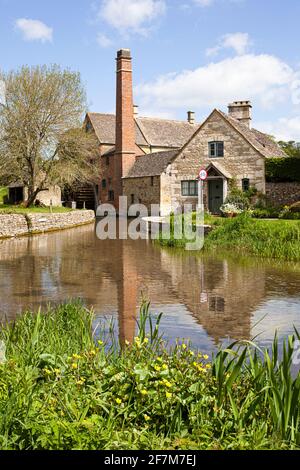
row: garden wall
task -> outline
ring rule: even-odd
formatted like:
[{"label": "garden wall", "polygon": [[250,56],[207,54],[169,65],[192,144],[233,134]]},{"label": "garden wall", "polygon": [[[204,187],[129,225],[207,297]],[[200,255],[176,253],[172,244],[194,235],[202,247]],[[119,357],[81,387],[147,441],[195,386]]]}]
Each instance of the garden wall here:
[{"label": "garden wall", "polygon": [[95,219],[95,213],[92,211],[71,211],[73,212],[50,214],[37,213],[27,214],[0,214],[0,238],[8,238],[52,231],[61,230],[90,223],[92,223]]},{"label": "garden wall", "polygon": [[275,205],[290,205],[296,202],[300,201],[300,182],[276,182],[271,183],[269,181],[266,185],[266,193],[270,202]]}]

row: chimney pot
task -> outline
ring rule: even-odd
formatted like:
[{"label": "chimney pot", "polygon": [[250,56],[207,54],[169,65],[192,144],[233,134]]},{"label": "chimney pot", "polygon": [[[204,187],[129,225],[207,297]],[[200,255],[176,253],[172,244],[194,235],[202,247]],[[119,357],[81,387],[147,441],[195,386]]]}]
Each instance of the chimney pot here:
[{"label": "chimney pot", "polygon": [[131,59],[131,53],[130,49],[122,49],[117,52],[117,58],[126,58]]},{"label": "chimney pot", "polygon": [[195,124],[195,112],[189,111],[188,112],[188,122],[191,124]]}]

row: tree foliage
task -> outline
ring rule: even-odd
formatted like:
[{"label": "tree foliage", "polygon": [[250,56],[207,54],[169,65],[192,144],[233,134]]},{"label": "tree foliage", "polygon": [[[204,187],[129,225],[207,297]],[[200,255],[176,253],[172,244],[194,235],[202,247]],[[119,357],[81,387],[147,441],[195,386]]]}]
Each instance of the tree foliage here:
[{"label": "tree foliage", "polygon": [[96,177],[97,167],[97,143],[92,134],[88,134],[81,128],[82,118],[86,108],[86,98],[79,74],[66,70],[62,70],[58,65],[50,66],[24,67],[17,71],[0,76],[5,84],[5,100],[0,107],[0,181],[3,185],[17,182],[21,183],[28,188],[28,200],[24,203],[27,207],[34,202],[38,194],[50,185],[67,183],[91,181]]}]

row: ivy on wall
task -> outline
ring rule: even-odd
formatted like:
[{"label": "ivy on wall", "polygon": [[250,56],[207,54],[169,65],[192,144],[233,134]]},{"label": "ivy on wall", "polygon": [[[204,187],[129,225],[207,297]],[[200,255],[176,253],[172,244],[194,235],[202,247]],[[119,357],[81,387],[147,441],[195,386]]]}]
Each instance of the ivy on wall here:
[{"label": "ivy on wall", "polygon": [[300,158],[294,157],[289,157],[285,158],[271,158],[266,160],[266,178],[267,182],[300,182]]}]

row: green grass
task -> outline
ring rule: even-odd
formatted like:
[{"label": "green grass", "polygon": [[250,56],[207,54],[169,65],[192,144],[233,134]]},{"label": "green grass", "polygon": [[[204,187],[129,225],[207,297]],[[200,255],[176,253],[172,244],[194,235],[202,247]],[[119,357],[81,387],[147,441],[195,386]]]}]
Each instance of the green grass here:
[{"label": "green grass", "polygon": [[[205,223],[212,225],[213,229],[205,238],[204,252],[227,252],[231,250],[240,255],[251,256],[281,260],[292,261],[300,261],[300,221],[296,220],[260,220],[251,218],[248,214],[243,214],[233,219],[219,218],[214,218],[210,216],[206,216]],[[159,244],[174,247],[184,247],[186,243],[186,239],[176,240],[172,237],[168,240],[160,239]]]},{"label": "green grass", "polygon": [[[48,207],[32,207],[26,208],[21,206],[7,205],[0,205],[0,214],[18,214],[39,213],[50,213],[50,208]],[[72,209],[63,207],[53,207],[52,210],[53,213],[63,213],[72,211]]]},{"label": "green grass", "polygon": [[97,342],[93,336],[93,314],[77,303],[48,310],[45,315],[26,313],[13,324],[5,326],[1,333],[6,349],[6,359],[0,366],[0,448],[21,450],[120,449],[298,449],[300,444],[300,374],[292,378],[291,369],[294,342],[299,334],[289,337],[284,346],[282,360],[278,354],[278,341],[275,337],[272,352],[260,351],[252,342],[234,343],[211,360],[190,348],[189,344],[179,341],[172,349],[162,341],[159,330],[160,316],[152,319],[148,312],[149,305],[144,303],[141,309],[138,335],[132,346],[128,344],[120,351],[112,328]]}]

